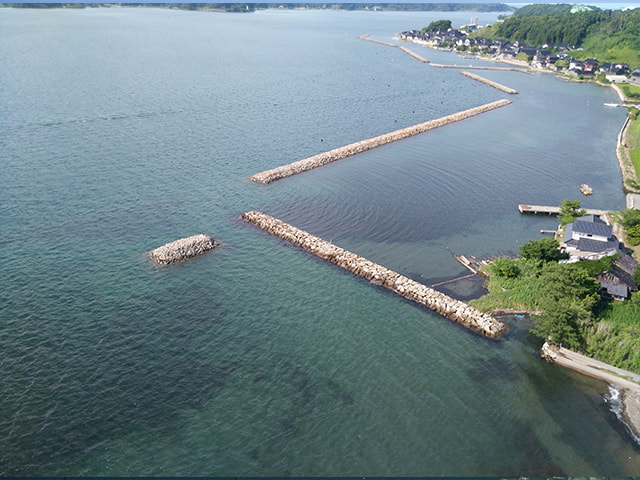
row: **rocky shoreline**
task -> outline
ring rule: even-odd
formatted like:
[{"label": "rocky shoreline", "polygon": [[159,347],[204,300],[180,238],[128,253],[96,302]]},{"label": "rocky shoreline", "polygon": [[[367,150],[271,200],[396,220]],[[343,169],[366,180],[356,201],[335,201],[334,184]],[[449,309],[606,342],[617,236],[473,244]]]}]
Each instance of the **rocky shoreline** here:
[{"label": "rocky shoreline", "polygon": [[616,386],[621,389],[622,419],[635,437],[636,441],[640,441],[640,375],[615,367],[562,347],[555,346],[545,342],[540,351],[542,358],[548,361],[573,370],[580,373]]}]

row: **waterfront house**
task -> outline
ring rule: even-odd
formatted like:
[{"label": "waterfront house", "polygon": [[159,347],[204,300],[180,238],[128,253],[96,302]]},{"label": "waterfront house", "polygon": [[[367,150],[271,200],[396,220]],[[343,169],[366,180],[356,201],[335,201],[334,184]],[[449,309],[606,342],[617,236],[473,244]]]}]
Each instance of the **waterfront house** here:
[{"label": "waterfront house", "polygon": [[587,215],[576,219],[575,221],[566,225],[564,241],[562,244],[563,249],[569,253],[572,259],[594,259],[615,254],[619,249],[619,241],[612,233],[612,227],[595,215]]}]

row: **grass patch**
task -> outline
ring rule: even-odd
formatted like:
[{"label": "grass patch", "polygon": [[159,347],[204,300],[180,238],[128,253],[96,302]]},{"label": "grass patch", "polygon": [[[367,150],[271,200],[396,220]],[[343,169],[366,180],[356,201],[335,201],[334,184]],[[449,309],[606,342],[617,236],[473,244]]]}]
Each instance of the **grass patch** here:
[{"label": "grass patch", "polygon": [[587,329],[585,333],[586,354],[604,362],[640,374],[640,308],[628,301],[620,303],[601,304],[596,310],[597,322]]},{"label": "grass patch", "polygon": [[625,84],[621,84],[620,87],[627,98],[633,99],[636,100],[640,100],[640,87],[638,86],[631,85]]}]

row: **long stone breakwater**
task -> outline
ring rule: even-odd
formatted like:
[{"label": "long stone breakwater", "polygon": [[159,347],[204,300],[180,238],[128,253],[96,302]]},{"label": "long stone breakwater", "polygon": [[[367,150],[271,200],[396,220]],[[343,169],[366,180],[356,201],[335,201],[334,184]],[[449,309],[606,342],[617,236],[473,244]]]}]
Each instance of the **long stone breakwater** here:
[{"label": "long stone breakwater", "polygon": [[507,326],[491,316],[469,306],[463,302],[457,300],[357,255],[261,212],[252,211],[242,214],[243,220],[306,250],[355,274],[395,292],[405,298],[424,305],[441,315],[470,329],[486,337],[496,339],[506,332]]},{"label": "long stone breakwater", "polygon": [[390,143],[478,115],[510,104],[510,100],[503,99],[497,101],[409,127],[341,147],[319,154],[282,166],[255,174],[250,179],[255,182],[265,184],[319,167],[366,151]]},{"label": "long stone breakwater", "polygon": [[219,245],[212,236],[202,234],[196,235],[184,238],[168,243],[149,252],[150,258],[159,264],[168,265],[188,259],[207,252]]},{"label": "long stone breakwater", "polygon": [[405,47],[390,43],[372,39],[370,39],[368,33],[359,37],[360,39],[379,44],[400,49],[401,50],[414,58],[419,61],[425,63],[429,63],[430,61],[426,59]]},{"label": "long stone breakwater", "polygon": [[461,72],[462,75],[477,81],[509,94],[518,94],[517,90],[511,88],[490,80],[475,74],[465,71]]}]

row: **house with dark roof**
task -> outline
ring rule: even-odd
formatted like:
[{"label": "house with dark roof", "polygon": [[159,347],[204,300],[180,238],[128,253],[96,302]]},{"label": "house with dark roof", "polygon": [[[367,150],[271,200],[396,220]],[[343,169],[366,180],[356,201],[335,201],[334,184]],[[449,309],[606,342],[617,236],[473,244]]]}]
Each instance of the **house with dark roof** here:
[{"label": "house with dark roof", "polygon": [[577,218],[574,222],[566,225],[565,235],[565,239],[562,245],[565,250],[569,253],[571,257],[586,258],[599,258],[604,256],[611,255],[619,249],[619,241],[612,233],[612,227],[595,215],[589,215]]}]

